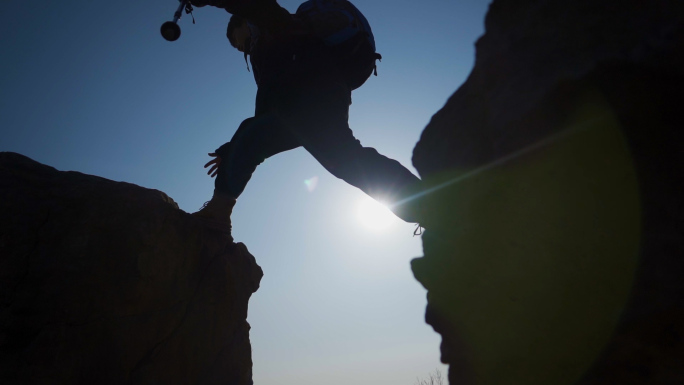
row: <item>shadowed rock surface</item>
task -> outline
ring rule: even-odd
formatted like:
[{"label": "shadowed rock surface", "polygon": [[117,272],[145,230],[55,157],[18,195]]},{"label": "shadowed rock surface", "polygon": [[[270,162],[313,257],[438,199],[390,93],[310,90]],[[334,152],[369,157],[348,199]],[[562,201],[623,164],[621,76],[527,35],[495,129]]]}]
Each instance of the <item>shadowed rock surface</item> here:
[{"label": "shadowed rock surface", "polygon": [[426,320],[443,336],[442,359],[450,365],[449,377],[451,384],[684,384],[684,171],[684,122],[680,101],[684,100],[684,3],[680,1],[623,2],[610,0],[538,1],[494,0],[485,19],[486,32],[478,41],[475,67],[467,80],[431,120],[414,151],[413,162],[431,192],[421,200],[425,210],[424,257],[412,261],[415,277],[429,290]]},{"label": "shadowed rock surface", "polygon": [[252,384],[252,368],[247,309],[250,295],[258,289],[262,271],[243,244],[230,242],[204,229],[162,192],[74,172],[61,172],[18,154],[3,152],[0,156],[0,384]]}]

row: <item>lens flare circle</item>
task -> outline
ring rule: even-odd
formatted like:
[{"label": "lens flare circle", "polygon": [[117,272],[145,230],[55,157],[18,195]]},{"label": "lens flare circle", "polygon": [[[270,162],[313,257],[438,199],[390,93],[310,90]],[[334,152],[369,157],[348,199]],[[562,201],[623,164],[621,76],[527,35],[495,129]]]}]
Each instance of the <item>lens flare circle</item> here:
[{"label": "lens flare circle", "polygon": [[310,193],[314,191],[316,188],[318,184],[318,179],[320,179],[316,176],[313,177],[304,181],[304,183],[307,189]]},{"label": "lens flare circle", "polygon": [[387,206],[369,197],[364,197],[359,203],[357,207],[357,217],[363,226],[369,229],[376,231],[384,230],[395,224],[398,219],[389,209]]}]

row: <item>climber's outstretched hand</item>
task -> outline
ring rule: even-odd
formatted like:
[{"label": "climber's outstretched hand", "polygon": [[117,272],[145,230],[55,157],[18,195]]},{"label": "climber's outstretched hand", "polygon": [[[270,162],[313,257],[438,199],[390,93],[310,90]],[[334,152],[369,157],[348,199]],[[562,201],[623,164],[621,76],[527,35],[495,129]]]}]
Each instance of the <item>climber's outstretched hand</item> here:
[{"label": "climber's outstretched hand", "polygon": [[212,178],[216,176],[218,172],[218,168],[221,162],[221,158],[218,154],[214,153],[210,153],[207,155],[214,157],[214,158],[204,165],[204,168],[211,166],[207,174],[211,176]]}]

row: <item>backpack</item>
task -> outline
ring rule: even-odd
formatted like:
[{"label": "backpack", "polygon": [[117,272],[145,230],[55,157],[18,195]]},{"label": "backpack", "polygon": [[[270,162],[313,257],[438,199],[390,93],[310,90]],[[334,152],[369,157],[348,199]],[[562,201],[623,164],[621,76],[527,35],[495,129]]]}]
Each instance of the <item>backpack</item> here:
[{"label": "backpack", "polygon": [[370,76],[374,72],[377,77],[376,60],[381,60],[381,55],[377,53],[374,38],[368,21],[358,9],[347,0],[308,0],[301,4],[296,11],[296,16],[308,24],[312,35],[325,45],[331,47],[344,77],[352,90],[359,88]]}]

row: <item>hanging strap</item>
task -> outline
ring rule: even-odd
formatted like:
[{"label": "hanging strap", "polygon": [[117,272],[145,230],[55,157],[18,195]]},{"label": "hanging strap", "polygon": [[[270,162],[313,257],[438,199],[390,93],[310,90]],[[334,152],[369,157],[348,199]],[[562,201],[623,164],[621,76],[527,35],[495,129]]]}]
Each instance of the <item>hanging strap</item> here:
[{"label": "hanging strap", "polygon": [[[382,57],[379,53],[375,53],[375,60],[379,60],[381,63]],[[374,62],[374,75],[376,76],[378,75],[377,70],[377,66]]]}]

